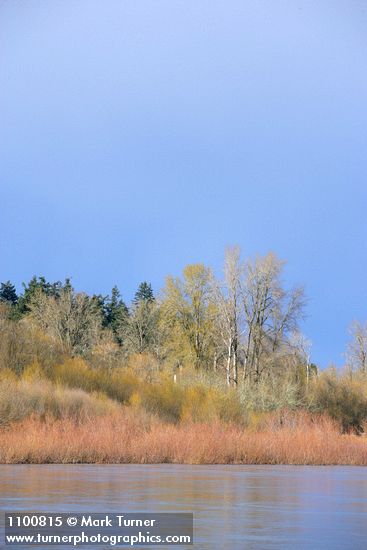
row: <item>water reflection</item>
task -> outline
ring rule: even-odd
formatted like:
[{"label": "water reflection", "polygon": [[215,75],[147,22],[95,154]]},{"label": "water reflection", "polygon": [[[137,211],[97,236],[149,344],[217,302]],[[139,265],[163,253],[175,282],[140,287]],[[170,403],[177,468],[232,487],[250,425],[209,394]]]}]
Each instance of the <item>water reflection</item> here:
[{"label": "water reflection", "polygon": [[1,509],[5,511],[18,510],[102,512],[106,511],[127,512],[193,511],[195,520],[195,549],[329,549],[356,550],[366,548],[367,526],[367,487],[366,470],[362,468],[344,467],[215,466],[137,465],[52,465],[30,466],[0,466],[1,494]]}]

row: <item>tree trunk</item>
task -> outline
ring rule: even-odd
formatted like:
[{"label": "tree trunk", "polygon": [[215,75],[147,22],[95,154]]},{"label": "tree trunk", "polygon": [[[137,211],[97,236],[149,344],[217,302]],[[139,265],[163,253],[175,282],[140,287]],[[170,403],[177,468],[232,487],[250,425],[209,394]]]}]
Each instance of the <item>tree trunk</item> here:
[{"label": "tree trunk", "polygon": [[228,352],[226,370],[226,377],[227,385],[230,386],[231,384],[231,372],[230,374],[232,355],[232,343],[229,343],[228,346]]},{"label": "tree trunk", "polygon": [[233,383],[236,387],[238,382],[238,378],[237,355],[237,343],[235,340],[233,343],[233,351],[232,364],[233,364],[232,371]]}]

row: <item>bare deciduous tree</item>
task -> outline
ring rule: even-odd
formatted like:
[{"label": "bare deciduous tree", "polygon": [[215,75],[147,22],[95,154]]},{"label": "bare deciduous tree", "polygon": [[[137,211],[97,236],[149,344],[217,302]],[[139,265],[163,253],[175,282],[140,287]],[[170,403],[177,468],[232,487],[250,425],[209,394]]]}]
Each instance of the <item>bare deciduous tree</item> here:
[{"label": "bare deciduous tree", "polygon": [[226,352],[226,377],[227,385],[237,385],[238,381],[238,356],[240,344],[242,314],[241,316],[241,286],[243,282],[243,277],[244,269],[240,259],[240,251],[239,247],[233,247],[226,250],[224,269],[224,280],[222,284],[213,279],[212,284],[214,298],[218,312],[217,319],[219,330]]},{"label": "bare deciduous tree", "polygon": [[348,346],[347,357],[347,362],[351,371],[358,372],[364,375],[367,375],[367,323],[363,325],[360,321],[356,321],[351,325],[350,332],[352,339]]},{"label": "bare deciduous tree", "polygon": [[71,290],[67,289],[61,291],[59,297],[49,296],[42,292],[36,292],[30,304],[31,316],[34,322],[48,334],[62,345],[64,350],[72,355],[85,353],[90,350],[97,341],[101,330],[101,314],[93,300],[84,293],[75,293]]},{"label": "bare deciduous tree", "polygon": [[266,365],[265,357],[275,352],[281,344],[284,338],[288,333],[297,329],[297,325],[302,313],[305,302],[303,288],[296,288],[287,292],[283,287],[281,281],[281,274],[284,263],[273,254],[270,253],[263,257],[258,257],[253,261],[246,262],[246,277],[243,295],[243,305],[245,313],[246,331],[245,335],[243,380],[248,376],[258,381]]},{"label": "bare deciduous tree", "polygon": [[311,371],[310,355],[311,351],[312,344],[310,340],[303,334],[300,331],[296,330],[290,333],[289,344],[291,350],[292,350],[297,362],[301,364],[302,367],[305,366],[306,374],[306,382],[308,385],[310,379]]},{"label": "bare deciduous tree", "polygon": [[158,339],[158,320],[159,310],[155,301],[142,300],[132,305],[130,314],[118,333],[124,343],[124,346],[127,352],[140,353],[150,352],[155,353]]}]

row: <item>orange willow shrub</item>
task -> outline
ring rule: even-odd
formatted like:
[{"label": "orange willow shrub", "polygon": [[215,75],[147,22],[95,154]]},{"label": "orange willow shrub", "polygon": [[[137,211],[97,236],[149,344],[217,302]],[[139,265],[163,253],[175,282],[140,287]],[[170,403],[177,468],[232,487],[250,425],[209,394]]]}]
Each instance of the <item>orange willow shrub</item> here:
[{"label": "orange willow shrub", "polygon": [[57,421],[30,419],[6,429],[0,429],[0,463],[179,463],[202,464],[334,464],[367,465],[367,442],[364,438],[351,435],[341,435],[333,422],[326,418],[313,419],[306,415],[295,421],[272,429],[250,430],[219,422],[171,424],[163,423],[141,411],[137,412],[125,407],[120,413],[96,418],[77,424],[68,418]]}]

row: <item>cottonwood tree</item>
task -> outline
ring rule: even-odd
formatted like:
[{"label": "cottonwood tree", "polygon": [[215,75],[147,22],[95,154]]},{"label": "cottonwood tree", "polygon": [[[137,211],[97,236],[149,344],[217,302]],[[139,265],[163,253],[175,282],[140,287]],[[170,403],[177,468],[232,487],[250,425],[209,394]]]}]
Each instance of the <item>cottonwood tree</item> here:
[{"label": "cottonwood tree", "polygon": [[206,366],[209,362],[210,350],[212,343],[214,312],[211,298],[212,294],[212,288],[211,281],[212,277],[210,269],[201,264],[192,264],[185,267],[182,278],[167,277],[161,308],[163,323],[170,328],[165,332],[169,335],[166,344],[171,354],[180,362],[190,361],[196,369]]},{"label": "cottonwood tree", "polygon": [[367,323],[363,324],[356,320],[350,327],[351,341],[348,346],[347,355],[347,363],[351,371],[360,373],[363,375],[367,375]]},{"label": "cottonwood tree", "polygon": [[317,366],[310,362],[312,342],[303,334],[298,330],[295,331],[291,332],[285,347],[285,352],[286,358],[291,358],[293,363],[293,370],[298,377],[298,382],[302,382],[305,381],[307,386],[311,377],[317,375]]},{"label": "cottonwood tree", "polygon": [[213,296],[217,310],[216,318],[221,338],[226,351],[226,379],[227,385],[237,385],[238,381],[238,356],[240,345],[240,340],[243,329],[242,324],[243,320],[241,299],[244,273],[244,266],[241,264],[239,247],[227,248],[225,256],[224,269],[224,280],[221,282],[212,279]]},{"label": "cottonwood tree", "polygon": [[63,289],[58,296],[48,295],[40,290],[33,295],[29,305],[31,319],[48,334],[62,345],[65,352],[71,355],[84,354],[92,349],[98,339],[102,327],[100,311],[95,302],[86,293],[76,293],[72,290],[67,289]]},{"label": "cottonwood tree", "polygon": [[263,257],[258,257],[253,261],[248,261],[245,268],[245,282],[243,290],[243,301],[246,329],[245,334],[243,379],[249,377],[258,382],[267,365],[267,359],[276,352],[286,336],[297,328],[305,303],[304,292],[301,287],[288,291],[283,288],[281,278],[284,262],[279,260],[274,254],[270,253]]},{"label": "cottonwood tree", "polygon": [[59,345],[50,338],[41,330],[30,321],[27,317],[17,321],[12,320],[9,314],[10,306],[0,303],[0,371],[3,369],[10,369],[20,375],[26,366],[36,362],[48,369],[56,362],[61,361],[62,351]]}]

